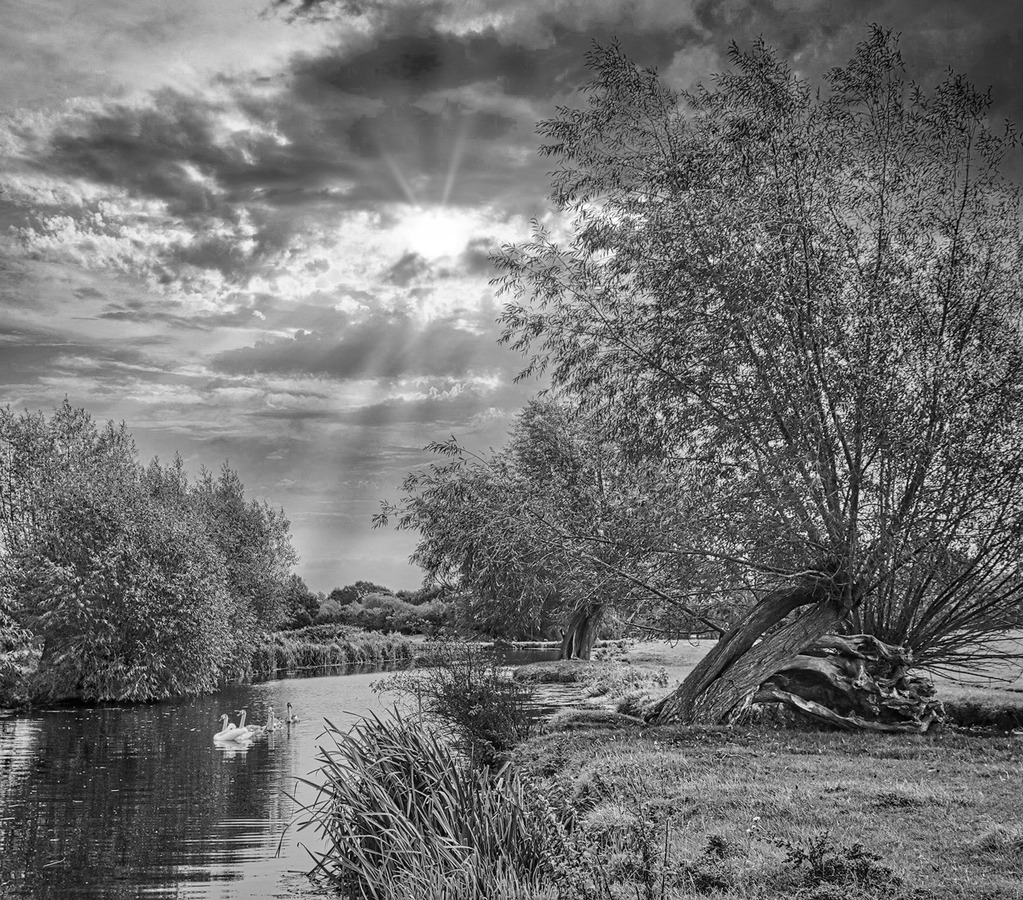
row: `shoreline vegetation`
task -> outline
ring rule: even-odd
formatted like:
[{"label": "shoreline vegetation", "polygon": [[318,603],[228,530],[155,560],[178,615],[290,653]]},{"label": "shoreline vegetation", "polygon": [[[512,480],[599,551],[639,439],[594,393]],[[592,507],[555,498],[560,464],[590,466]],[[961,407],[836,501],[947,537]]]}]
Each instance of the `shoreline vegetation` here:
[{"label": "shoreline vegetation", "polygon": [[[444,654],[451,642],[423,635],[380,632],[338,623],[328,623],[266,634],[255,646],[249,668],[238,680],[252,682],[330,674],[348,674],[360,667],[399,667],[429,664]],[[530,651],[542,650],[555,651],[561,645],[555,641],[530,641],[478,640],[465,644],[479,650]],[[23,648],[17,658],[17,665],[23,672],[21,681],[40,664],[39,653]],[[0,692],[0,709],[27,708],[33,704],[23,695]],[[53,698],[49,702],[99,702],[70,698]],[[621,642],[608,642],[615,646]]]},{"label": "shoreline vegetation", "polygon": [[[708,652],[710,642],[679,643],[646,641],[607,650],[591,662],[534,663],[516,668],[513,685],[564,684],[572,668],[591,707],[564,711],[538,729],[524,726],[506,752],[478,754],[472,740],[512,735],[519,692],[503,687],[483,665],[473,668],[470,648],[412,689],[398,678],[397,689],[427,699],[425,720],[404,712],[365,720],[349,732],[330,731],[330,750],[321,747],[318,804],[306,810],[307,822],[323,829],[330,848],[318,861],[316,873],[343,896],[371,896],[384,900],[436,900],[459,897],[493,900],[615,900],[624,896],[666,900],[694,897],[820,900],[967,900],[1018,900],[1023,864],[1023,827],[1018,808],[1018,774],[1023,766],[1023,736],[991,720],[999,710],[1023,724],[1023,679],[1009,666],[991,673],[990,684],[964,685],[936,677],[937,694],[951,714],[949,724],[922,735],[885,735],[829,729],[804,721],[756,715],[740,726],[654,726],[609,707],[649,708]],[[971,708],[984,729],[956,718]]]},{"label": "shoreline vegetation", "polygon": [[[299,675],[322,673],[328,670],[366,665],[386,665],[398,663],[428,664],[439,656],[451,642],[427,636],[370,631],[342,624],[323,624],[287,631],[280,631],[268,636],[259,646],[254,654],[251,680],[258,681]],[[481,640],[467,643],[481,650],[557,650],[561,643],[552,641],[491,641]]]}]

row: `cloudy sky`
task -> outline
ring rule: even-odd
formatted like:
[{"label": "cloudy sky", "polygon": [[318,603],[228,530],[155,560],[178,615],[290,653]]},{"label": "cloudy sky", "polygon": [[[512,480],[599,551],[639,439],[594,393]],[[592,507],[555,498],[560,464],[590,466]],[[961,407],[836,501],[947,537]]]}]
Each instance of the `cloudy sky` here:
[{"label": "cloudy sky", "polygon": [[561,104],[578,104],[588,47],[617,36],[632,58],[684,86],[724,69],[728,43],[763,35],[809,77],[846,60],[871,21],[896,29],[912,75],[929,87],[951,66],[993,91],[995,116],[1023,122],[1019,0],[859,0],[293,0],[10,0],[0,5],[0,403],[48,411],[67,397],[100,418],[127,421],[145,458],[181,452],[193,470],[229,459],[252,493],[283,507],[291,519],[303,577],[315,591],[368,578],[397,588],[418,586],[421,574],[406,564],[415,536],[371,529],[370,518],[410,469],[425,464],[424,444],[453,434],[474,447],[499,446],[515,412],[538,386],[511,382],[522,360],[500,345],[487,253],[504,242],[527,238],[530,218],[545,218],[545,162],[537,158],[534,125]]}]

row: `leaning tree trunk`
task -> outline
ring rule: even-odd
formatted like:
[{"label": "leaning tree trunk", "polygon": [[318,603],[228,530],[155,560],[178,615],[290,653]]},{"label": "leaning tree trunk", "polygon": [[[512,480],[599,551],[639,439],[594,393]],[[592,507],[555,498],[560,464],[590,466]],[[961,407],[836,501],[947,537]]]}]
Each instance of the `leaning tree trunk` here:
[{"label": "leaning tree trunk", "polygon": [[927,680],[911,676],[912,652],[908,649],[887,644],[870,635],[826,635],[784,665],[763,684],[753,697],[754,703],[780,703],[827,724],[851,730],[922,733],[943,718],[942,704],[934,698],[934,686]]},{"label": "leaning tree trunk", "polygon": [[[726,720],[737,708],[746,706],[762,683],[789,661],[828,632],[835,631],[857,598],[854,590],[840,591],[831,577],[810,579],[798,586],[773,592],[760,601],[737,627],[723,636],[677,689],[657,703],[645,718],[651,723],[716,724]],[[791,613],[805,606],[811,607],[792,620],[769,632]]]},{"label": "leaning tree trunk", "polygon": [[575,612],[567,627],[562,640],[559,659],[563,660],[578,659],[586,660],[590,659],[604,612],[604,605],[597,603],[589,602],[581,605]]}]

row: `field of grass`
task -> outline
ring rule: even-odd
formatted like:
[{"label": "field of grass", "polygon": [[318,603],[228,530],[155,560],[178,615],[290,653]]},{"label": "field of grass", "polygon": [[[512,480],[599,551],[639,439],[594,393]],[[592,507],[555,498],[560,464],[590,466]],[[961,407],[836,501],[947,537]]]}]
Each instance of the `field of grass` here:
[{"label": "field of grass", "polygon": [[[580,810],[580,825],[596,844],[610,872],[619,874],[623,896],[680,897],[708,895],[724,898],[868,898],[1020,900],[1023,896],[1023,816],[1019,801],[1023,772],[1023,739],[1014,736],[978,737],[947,730],[933,736],[887,736],[803,730],[661,728],[559,732],[537,737],[517,748],[513,764],[545,794],[563,796]],[[649,894],[635,878],[644,854],[665,890]]]}]

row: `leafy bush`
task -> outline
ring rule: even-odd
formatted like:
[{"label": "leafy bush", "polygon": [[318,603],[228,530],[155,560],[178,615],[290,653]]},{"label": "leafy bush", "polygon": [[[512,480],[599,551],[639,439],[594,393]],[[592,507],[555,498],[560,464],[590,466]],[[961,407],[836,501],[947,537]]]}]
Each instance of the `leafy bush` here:
[{"label": "leafy bush", "polygon": [[900,882],[889,867],[880,863],[880,856],[868,850],[859,842],[848,845],[835,843],[827,831],[811,837],[803,843],[781,841],[777,843],[785,852],[785,865],[800,876],[805,887],[813,889],[823,885],[830,885],[888,891],[898,886]]},{"label": "leafy bush", "polygon": [[483,764],[493,765],[530,734],[534,724],[534,717],[528,705],[531,694],[528,688],[513,680],[492,654],[468,643],[442,644],[431,657],[430,668],[394,674],[382,682],[379,689],[395,691],[417,710],[449,728],[460,746]]},{"label": "leafy bush", "polygon": [[0,663],[0,695],[9,701],[34,699],[143,700],[207,692],[249,674],[254,647],[285,618],[285,580],[295,557],[284,513],[246,498],[239,476],[225,464],[217,478],[205,470],[191,482],[179,457],[171,465],[141,465],[126,426],[97,426],[87,412],[64,403],[50,418],[0,408],[0,483],[4,484],[0,523],[0,653],[17,655]]}]

